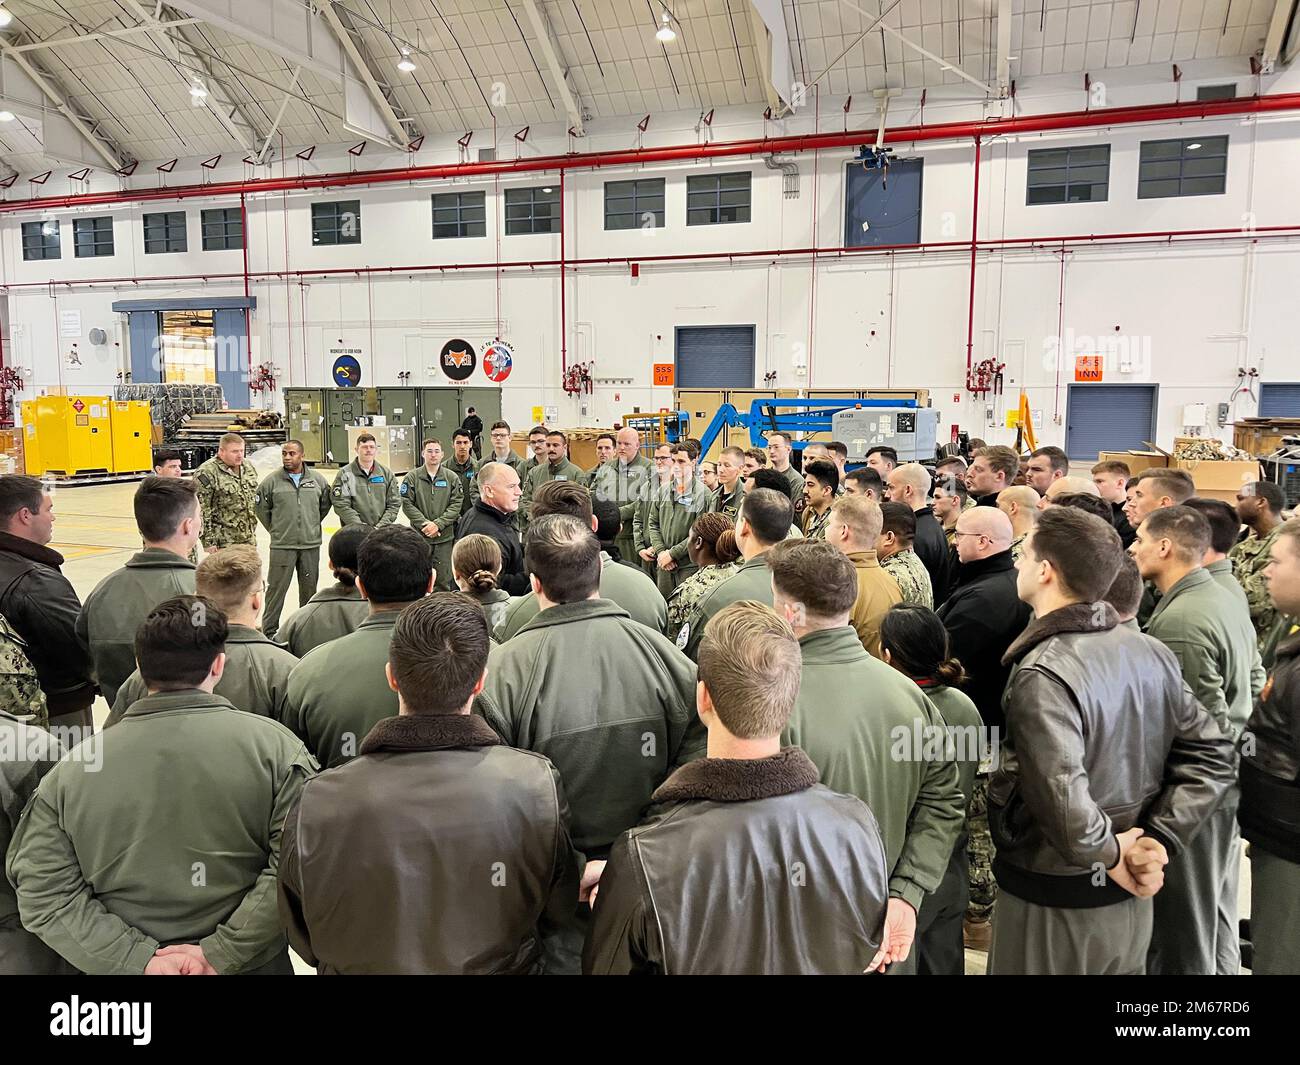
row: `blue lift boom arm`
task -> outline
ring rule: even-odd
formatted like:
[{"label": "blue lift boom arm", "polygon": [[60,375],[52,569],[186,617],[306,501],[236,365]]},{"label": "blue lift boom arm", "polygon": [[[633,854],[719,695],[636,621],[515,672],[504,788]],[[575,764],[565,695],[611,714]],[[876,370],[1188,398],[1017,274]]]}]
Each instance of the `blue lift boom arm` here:
[{"label": "blue lift boom arm", "polygon": [[[725,427],[749,428],[751,447],[763,447],[767,432],[802,433],[830,432],[834,414],[847,409],[896,408],[914,408],[918,405],[914,399],[862,399],[848,397],[841,399],[760,398],[753,400],[748,413],[741,413],[733,404],[724,404],[716,413],[700,437],[702,454],[707,454]],[[806,441],[794,439],[791,446],[801,451]],[[787,414],[777,412],[792,408]]]}]

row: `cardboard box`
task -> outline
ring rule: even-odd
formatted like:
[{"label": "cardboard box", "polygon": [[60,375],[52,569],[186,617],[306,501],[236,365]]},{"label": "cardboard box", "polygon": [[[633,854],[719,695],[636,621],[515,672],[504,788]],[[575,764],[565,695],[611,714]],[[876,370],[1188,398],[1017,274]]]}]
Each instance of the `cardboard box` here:
[{"label": "cardboard box", "polygon": [[1135,476],[1143,470],[1154,467],[1166,467],[1169,463],[1168,457],[1164,452],[1154,451],[1113,451],[1100,452],[1098,456],[1098,462],[1113,461],[1118,461],[1126,463],[1130,470],[1131,475]]},{"label": "cardboard box", "polygon": [[1237,492],[1243,484],[1260,480],[1259,464],[1255,461],[1225,461],[1180,459],[1173,462],[1175,468],[1186,470],[1192,477],[1198,495],[1235,502]]}]

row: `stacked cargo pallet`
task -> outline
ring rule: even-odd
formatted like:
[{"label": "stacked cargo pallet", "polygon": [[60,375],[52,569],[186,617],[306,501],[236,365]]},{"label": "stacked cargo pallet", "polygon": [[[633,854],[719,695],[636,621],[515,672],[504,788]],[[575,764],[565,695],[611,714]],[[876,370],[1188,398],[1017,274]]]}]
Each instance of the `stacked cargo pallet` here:
[{"label": "stacked cargo pallet", "polygon": [[244,437],[247,452],[251,453],[265,447],[279,447],[287,438],[282,416],[278,412],[262,410],[232,410],[191,414],[176,431],[170,443],[179,448],[190,448],[205,451],[208,456],[216,453],[221,437],[231,431]]}]

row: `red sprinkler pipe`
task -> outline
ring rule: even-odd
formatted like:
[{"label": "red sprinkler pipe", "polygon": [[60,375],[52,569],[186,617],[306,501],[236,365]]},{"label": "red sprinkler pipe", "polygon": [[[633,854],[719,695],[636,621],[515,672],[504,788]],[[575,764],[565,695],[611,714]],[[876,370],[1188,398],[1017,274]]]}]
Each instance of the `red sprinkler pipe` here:
[{"label": "red sprinkler pipe", "polygon": [[560,258],[559,262],[560,296],[560,330],[562,369],[562,383],[567,375],[566,285],[565,276],[565,193],[564,170],[560,170],[559,190]]},{"label": "red sprinkler pipe", "polygon": [[[639,166],[647,163],[765,155],[857,146],[875,139],[876,130],[858,130],[625,150],[423,166],[277,177],[160,188],[142,188],[0,202],[0,213],[17,213],[58,208],[134,202],[164,201],[355,186],[512,173]],[[904,127],[886,130],[885,143],[913,143],[1164,122],[1222,118],[1242,115],[1300,111],[1300,92],[1222,100],[1161,104]]]},{"label": "red sprinkler pipe", "polygon": [[[250,296],[250,283],[248,251],[248,231],[245,193],[240,193],[241,234],[244,296],[247,301]],[[246,344],[247,368],[249,380],[252,380],[251,316],[252,310],[251,305],[245,305]]]},{"label": "red sprinkler pipe", "polygon": [[966,390],[971,391],[971,374],[973,363],[973,325],[975,306],[976,276],[976,260],[978,245],[979,175],[981,156],[981,141],[978,135],[974,138],[973,199],[970,247],[970,259],[968,321]]}]

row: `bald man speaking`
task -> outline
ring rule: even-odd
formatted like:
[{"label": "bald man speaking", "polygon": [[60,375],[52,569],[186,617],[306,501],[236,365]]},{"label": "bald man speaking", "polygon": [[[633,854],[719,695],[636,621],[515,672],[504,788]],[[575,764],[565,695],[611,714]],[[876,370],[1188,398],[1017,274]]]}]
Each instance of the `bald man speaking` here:
[{"label": "bald man speaking", "polygon": [[617,546],[621,560],[636,564],[637,558],[633,527],[634,512],[643,492],[647,491],[654,467],[650,460],[641,454],[639,433],[634,428],[624,426],[615,436],[615,455],[591,473],[589,484],[593,499],[611,502],[618,506],[621,523],[620,529],[613,542]]}]

